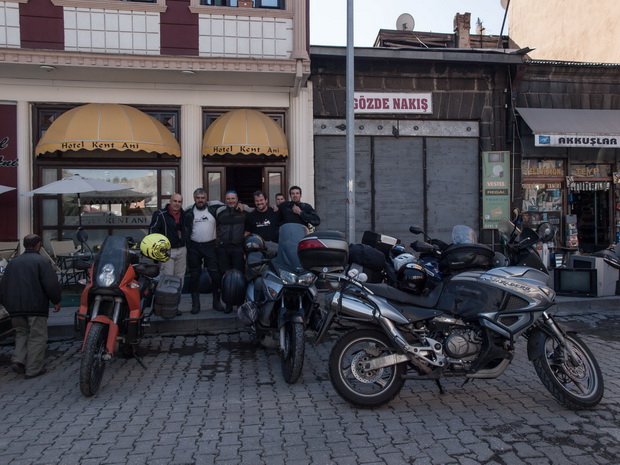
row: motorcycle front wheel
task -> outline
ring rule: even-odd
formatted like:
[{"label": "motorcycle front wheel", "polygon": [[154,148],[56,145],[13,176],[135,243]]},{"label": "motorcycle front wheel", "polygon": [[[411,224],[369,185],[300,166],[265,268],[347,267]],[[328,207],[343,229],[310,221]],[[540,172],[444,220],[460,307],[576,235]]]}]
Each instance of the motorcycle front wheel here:
[{"label": "motorcycle front wheel", "polygon": [[103,356],[106,350],[106,343],[108,326],[99,322],[93,322],[85,342],[81,363],[80,372],[80,389],[83,395],[87,397],[93,396],[99,389],[103,376],[105,368],[105,363]]},{"label": "motorcycle front wheel", "polygon": [[571,359],[567,352],[559,342],[548,334],[544,343],[544,355],[532,361],[535,369],[544,386],[560,404],[570,409],[577,410],[595,407],[602,398],[604,390],[603,377],[599,366],[594,356],[583,341],[573,334],[565,334],[565,340],[575,354],[575,360]]},{"label": "motorcycle front wheel", "polygon": [[303,368],[305,349],[305,342],[304,325],[299,322],[286,322],[284,325],[284,345],[281,349],[281,364],[283,376],[285,381],[290,384],[294,384],[299,378]]},{"label": "motorcycle front wheel", "polygon": [[345,400],[356,407],[367,408],[377,407],[387,403],[397,396],[404,384],[403,376],[407,370],[404,363],[389,366],[373,370],[367,369],[367,363],[376,358],[396,353],[392,348],[394,344],[383,332],[372,329],[355,329],[343,335],[335,344],[330,354],[329,363],[329,373],[332,384],[339,395]]}]

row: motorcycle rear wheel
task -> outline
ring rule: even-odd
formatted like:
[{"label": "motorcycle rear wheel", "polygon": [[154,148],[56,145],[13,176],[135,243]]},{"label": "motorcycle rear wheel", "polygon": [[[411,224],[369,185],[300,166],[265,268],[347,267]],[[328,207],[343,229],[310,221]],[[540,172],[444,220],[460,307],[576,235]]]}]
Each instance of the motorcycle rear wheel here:
[{"label": "motorcycle rear wheel", "polygon": [[402,363],[373,370],[368,370],[364,368],[364,363],[381,356],[397,353],[392,349],[393,343],[383,332],[372,329],[354,329],[341,337],[335,344],[330,354],[329,363],[329,373],[332,384],[339,395],[345,400],[356,407],[367,408],[377,407],[386,404],[399,394],[404,384],[403,376],[406,372],[406,365]]},{"label": "motorcycle rear wheel", "polygon": [[102,359],[106,349],[106,343],[108,326],[99,322],[93,322],[87,337],[85,344],[81,361],[80,374],[80,389],[83,395],[87,397],[93,396],[99,389],[103,376],[106,362]]},{"label": "motorcycle rear wheel", "polygon": [[544,355],[532,361],[535,369],[544,386],[560,404],[567,408],[575,410],[591,408],[597,405],[602,398],[604,390],[604,383],[600,368],[593,354],[582,340],[573,334],[566,334],[565,339],[576,355],[577,363],[573,364],[564,352],[562,347],[555,338],[547,335],[544,345],[545,349]]},{"label": "motorcycle rear wheel", "polygon": [[286,322],[284,328],[284,347],[281,348],[281,364],[283,376],[285,381],[290,384],[295,384],[301,375],[304,362],[305,350],[305,329],[303,324],[299,322]]}]

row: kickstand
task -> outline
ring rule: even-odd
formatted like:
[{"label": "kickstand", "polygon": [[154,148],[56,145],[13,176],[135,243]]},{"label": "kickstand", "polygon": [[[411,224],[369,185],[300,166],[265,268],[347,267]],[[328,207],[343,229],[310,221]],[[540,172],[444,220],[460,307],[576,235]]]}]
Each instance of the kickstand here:
[{"label": "kickstand", "polygon": [[436,384],[439,390],[440,394],[445,394],[445,390],[443,388],[439,379],[436,379]]},{"label": "kickstand", "polygon": [[131,344],[131,351],[133,356],[143,368],[145,370],[147,369],[146,365],[143,363],[142,359],[138,354],[136,350],[136,346],[135,344]]}]

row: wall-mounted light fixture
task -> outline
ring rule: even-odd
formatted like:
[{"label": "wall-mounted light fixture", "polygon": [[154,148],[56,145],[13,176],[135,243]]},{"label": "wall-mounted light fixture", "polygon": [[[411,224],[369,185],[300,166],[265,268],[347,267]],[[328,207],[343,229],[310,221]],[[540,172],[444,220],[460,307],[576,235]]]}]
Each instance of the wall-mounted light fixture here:
[{"label": "wall-mounted light fixture", "polygon": [[56,67],[49,65],[40,65],[40,69],[46,71],[46,72],[50,72],[56,70]]},{"label": "wall-mounted light fixture", "polygon": [[182,70],[181,72],[182,74],[188,76],[193,75],[196,73],[192,70]]}]

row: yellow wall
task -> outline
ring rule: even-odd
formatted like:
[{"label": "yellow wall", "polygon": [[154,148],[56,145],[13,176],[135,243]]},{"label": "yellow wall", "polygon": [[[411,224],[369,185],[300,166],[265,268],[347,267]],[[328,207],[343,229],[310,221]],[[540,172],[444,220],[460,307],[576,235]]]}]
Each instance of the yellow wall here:
[{"label": "yellow wall", "polygon": [[511,40],[517,48],[537,48],[528,54],[531,59],[588,62],[620,63],[620,27],[617,23],[620,19],[620,0],[511,0],[508,14],[509,34]]}]

